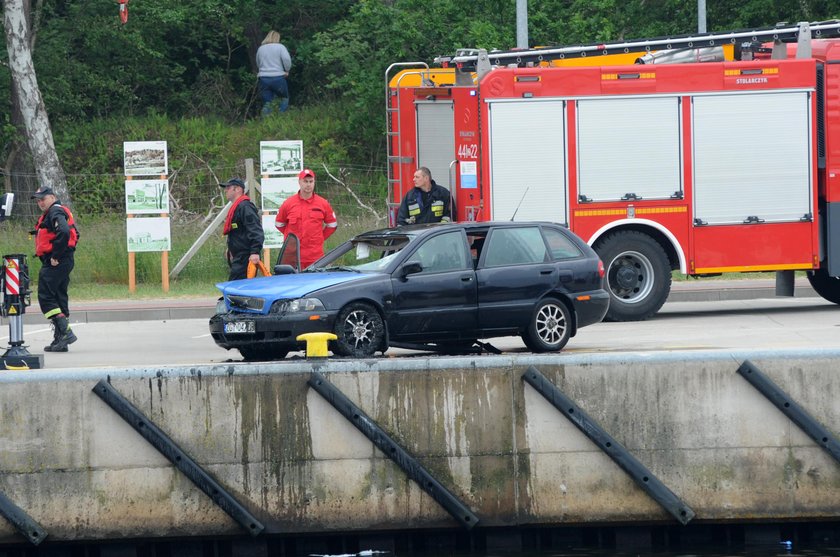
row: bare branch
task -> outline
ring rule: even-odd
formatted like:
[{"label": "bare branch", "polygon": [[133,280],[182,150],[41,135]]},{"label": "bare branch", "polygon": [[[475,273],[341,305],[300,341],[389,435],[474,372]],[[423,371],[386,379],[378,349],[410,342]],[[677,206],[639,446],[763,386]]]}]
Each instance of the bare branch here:
[{"label": "bare branch", "polygon": [[[208,211],[203,220],[205,223],[213,220],[217,212],[223,208],[226,203],[223,194],[221,198],[223,201],[222,205],[218,206],[216,204],[216,198],[220,195],[217,193],[218,194],[211,197]],[[215,182],[216,186],[219,186],[221,182],[209,163],[208,163],[200,157],[191,151],[186,151],[192,156],[203,164],[208,170]],[[216,191],[220,191],[218,187]]]},{"label": "bare branch", "polygon": [[365,209],[373,215],[377,223],[378,224],[386,218],[379,214],[375,209],[364,203],[346,183],[333,175],[329,170],[325,163],[322,163],[323,168],[329,177],[335,182],[345,188],[354,199],[359,206]]}]

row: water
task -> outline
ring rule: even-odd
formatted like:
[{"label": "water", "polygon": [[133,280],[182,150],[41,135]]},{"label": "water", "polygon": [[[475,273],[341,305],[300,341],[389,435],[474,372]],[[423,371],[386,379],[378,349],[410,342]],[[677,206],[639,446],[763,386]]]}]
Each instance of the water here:
[{"label": "water", "polygon": [[[713,548],[684,549],[677,551],[635,551],[607,549],[572,548],[561,550],[539,551],[497,551],[477,553],[453,554],[457,556],[466,555],[478,557],[672,557],[834,557],[840,557],[840,547],[834,545],[822,547],[811,544],[800,544],[796,547],[790,540],[776,544],[760,544],[748,547],[723,549]],[[325,554],[311,553],[307,556],[342,557],[400,557],[405,554],[414,557],[441,557],[439,552],[406,553],[370,550],[363,550],[358,553]]]}]

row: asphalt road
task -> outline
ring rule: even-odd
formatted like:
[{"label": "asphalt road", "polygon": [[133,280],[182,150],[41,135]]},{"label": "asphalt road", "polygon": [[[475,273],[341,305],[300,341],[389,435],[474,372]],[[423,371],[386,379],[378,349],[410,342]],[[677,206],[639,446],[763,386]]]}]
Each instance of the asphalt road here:
[{"label": "asphalt road", "polygon": [[[654,318],[644,322],[602,323],[581,329],[569,342],[563,353],[641,352],[725,350],[840,349],[840,307],[815,297],[690,302],[668,302]],[[238,352],[219,349],[208,333],[207,318],[76,323],[73,327],[79,339],[66,354],[45,354],[45,368],[142,367],[217,363],[242,360]],[[52,332],[46,323],[33,323],[24,326],[24,339],[31,353],[43,353],[42,347],[51,341]],[[509,353],[528,353],[518,336],[491,340],[495,347]],[[393,348],[385,354],[389,357],[409,357],[429,354]],[[0,348],[5,349],[10,339],[6,323],[0,333]],[[302,357],[304,353],[291,353],[289,358]]]}]

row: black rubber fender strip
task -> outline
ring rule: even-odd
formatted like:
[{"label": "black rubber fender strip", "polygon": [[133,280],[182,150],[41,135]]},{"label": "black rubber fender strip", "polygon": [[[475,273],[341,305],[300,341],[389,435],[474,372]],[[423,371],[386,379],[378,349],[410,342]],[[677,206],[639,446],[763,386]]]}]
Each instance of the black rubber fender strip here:
[{"label": "black rubber fender strip", "polygon": [[635,481],[637,485],[684,526],[689,523],[696,513],[654,475],[622,445],[608,434],[605,430],[533,366],[530,366],[521,378],[532,386],[547,400],[605,453]]},{"label": "black rubber fender strip", "polygon": [[307,383],[326,400],[388,457],[394,462],[431,497],[437,502],[467,530],[472,529],[479,521],[478,517],[415,459],[366,414],[320,373],[313,371]]},{"label": "black rubber fender strip", "polygon": [[814,418],[753,364],[750,360],[745,360],[736,372],[745,379],[820,446],[830,454],[836,461],[840,462],[840,442],[831,432]]},{"label": "black rubber fender strip", "polygon": [[108,382],[103,379],[98,382],[92,391],[100,398],[201,490],[218,506],[253,536],[260,534],[264,529],[264,525],[255,517],[189,456],[165,433],[135,407]]},{"label": "black rubber fender strip", "polygon": [[10,523],[31,543],[36,546],[40,544],[48,535],[45,529],[25,512],[9,499],[4,494],[0,493],[0,514]]}]

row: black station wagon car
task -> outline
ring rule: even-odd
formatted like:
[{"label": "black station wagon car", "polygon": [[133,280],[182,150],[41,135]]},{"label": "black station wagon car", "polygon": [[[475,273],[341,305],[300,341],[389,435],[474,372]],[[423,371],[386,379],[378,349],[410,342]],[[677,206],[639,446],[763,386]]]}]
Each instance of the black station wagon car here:
[{"label": "black station wagon car", "polygon": [[246,360],[279,359],[305,347],[296,337],[307,332],[332,332],[338,337],[328,345],[333,353],[340,356],[366,357],[394,346],[421,347],[447,353],[468,352],[477,340],[519,334],[529,349],[536,352],[559,351],[580,327],[600,322],[608,309],[609,295],[604,289],[604,266],[592,249],[564,226],[550,223],[471,222],[409,226],[365,232],[337,247],[304,271],[217,284],[223,295],[209,325],[214,341],[225,349],[238,349]]}]

